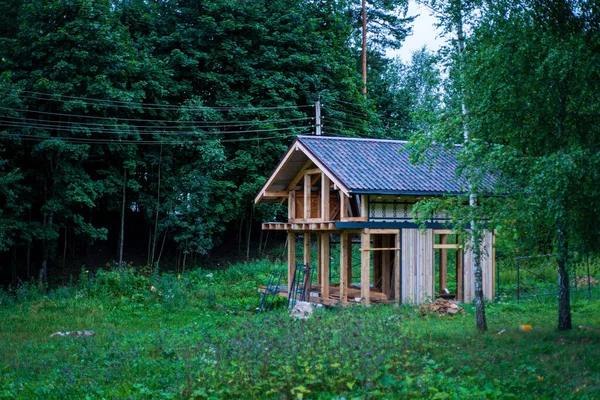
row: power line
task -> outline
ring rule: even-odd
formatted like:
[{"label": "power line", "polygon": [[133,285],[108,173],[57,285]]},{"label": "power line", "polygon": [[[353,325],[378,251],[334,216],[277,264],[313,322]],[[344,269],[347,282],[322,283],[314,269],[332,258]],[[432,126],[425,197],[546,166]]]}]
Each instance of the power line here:
[{"label": "power line", "polygon": [[[64,102],[63,98],[74,100],[78,100],[90,103],[90,105],[106,104],[116,107],[132,109],[132,105],[138,106],[143,109],[160,110],[218,110],[222,111],[239,110],[247,110],[251,111],[266,110],[287,109],[310,108],[314,106],[310,105],[269,106],[204,106],[167,105],[169,104],[148,103],[144,103],[116,100],[98,99],[86,97],[79,97],[61,94],[52,94],[25,90],[19,90],[18,92],[5,90],[0,89],[0,93],[19,95],[19,93],[25,93],[30,96],[19,96],[24,98],[58,102]],[[61,99],[49,97],[39,97],[42,96],[55,96],[58,95]]]},{"label": "power line", "polygon": [[[176,136],[199,135],[223,135],[230,134],[255,133],[281,131],[287,131],[297,129],[308,129],[313,127],[313,125],[306,125],[302,126],[295,126],[282,128],[260,129],[255,129],[228,131],[186,132],[182,132],[162,131],[158,130],[141,132],[137,131],[133,132],[129,132],[114,130],[104,130],[96,128],[90,133],[100,133],[132,135],[159,135]],[[37,129],[73,133],[74,128],[62,127],[60,125],[34,124],[8,121],[2,124],[8,127],[16,128]]]},{"label": "power line", "polygon": [[[167,122],[174,123],[173,121],[154,119],[125,118],[119,117],[104,117],[88,115],[72,114],[52,112],[35,110],[21,109],[4,107],[0,107],[0,110],[28,113],[38,114],[42,115],[59,116],[66,117],[87,118],[95,120],[115,121],[116,120],[124,121],[153,122],[159,122],[163,123]],[[209,121],[203,120],[199,120],[197,121],[177,121],[177,123],[184,123],[188,124],[201,123],[206,123]],[[211,121],[217,123],[222,123],[226,124],[229,121]],[[252,122],[249,120],[244,121],[236,121],[239,122]],[[313,118],[311,117],[305,117],[308,118]]]},{"label": "power line", "polygon": [[97,127],[101,129],[134,128],[144,129],[153,128],[158,128],[168,130],[199,128],[239,127],[260,125],[263,124],[277,124],[313,120],[313,117],[295,118],[288,119],[270,120],[240,121],[227,121],[223,122],[219,121],[204,121],[207,123],[199,123],[188,126],[163,126],[124,124],[120,125],[116,124],[83,122],[75,121],[66,121],[42,120],[22,117],[6,116],[0,116],[0,123],[3,119],[16,120],[7,122],[18,122],[32,124],[36,124],[55,125],[61,127],[67,125],[81,127]]},{"label": "power line", "polygon": [[[79,144],[120,144],[125,145],[129,144],[134,145],[177,145],[200,144],[206,143],[206,140],[187,140],[183,141],[163,140],[149,141],[151,140],[124,140],[102,139],[75,138],[57,137],[43,137],[32,135],[14,135],[0,134],[0,139],[19,139],[25,141],[29,141],[40,142],[48,140],[58,140],[70,143]],[[265,137],[248,138],[226,139],[212,139],[223,143],[240,142],[284,139],[297,136],[294,134],[290,134],[286,135]]]}]

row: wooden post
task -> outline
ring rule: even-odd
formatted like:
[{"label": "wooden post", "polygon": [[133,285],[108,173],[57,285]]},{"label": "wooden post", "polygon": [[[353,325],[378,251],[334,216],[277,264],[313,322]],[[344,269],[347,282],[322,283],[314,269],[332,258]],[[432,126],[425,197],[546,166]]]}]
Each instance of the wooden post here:
[{"label": "wooden post", "polygon": [[321,243],[322,239],[322,235],[321,233],[317,233],[316,235],[317,239],[317,262],[316,264],[317,272],[316,274],[317,284],[321,284],[322,282],[321,277],[322,279],[322,273],[323,255]]},{"label": "wooden post", "polygon": [[[400,304],[401,302],[400,296],[400,292],[401,278],[400,280],[401,272],[400,270],[401,266],[401,250],[395,250],[394,265],[395,270],[394,273],[394,289],[395,303]],[[401,243],[401,230],[395,236],[395,248],[400,249]]]},{"label": "wooden post", "polygon": [[[444,248],[440,248],[439,271],[439,284],[438,293],[441,294],[445,293],[444,290],[447,286],[447,276],[448,254],[448,250]],[[440,234],[440,244],[448,244],[448,235],[444,234]]]},{"label": "wooden post", "polygon": [[321,177],[321,217],[322,221],[330,221],[330,194],[329,196],[330,188],[330,181],[326,174],[322,172]]},{"label": "wooden post", "polygon": [[[381,290],[382,268],[382,251],[374,251],[373,256],[372,274],[373,276],[373,290]],[[382,235],[376,234],[372,236],[373,244],[373,248],[382,248]]]},{"label": "wooden post", "polygon": [[320,280],[321,286],[321,297],[325,299],[329,298],[330,264],[330,236],[329,232],[324,232],[319,235],[321,236],[320,243],[321,263],[320,270],[321,276]]},{"label": "wooden post", "polygon": [[340,204],[340,221],[344,221],[347,217],[348,216],[347,207],[347,198],[344,193],[341,190],[337,192],[339,192]]},{"label": "wooden post", "polygon": [[288,296],[289,296],[292,283],[293,276],[295,271],[296,255],[296,233],[288,231],[288,281],[287,279],[288,285]]},{"label": "wooden post", "polygon": [[291,190],[290,192],[289,190],[288,205],[288,220],[297,218],[296,217],[296,212],[295,205],[296,207],[295,198],[295,194],[296,194],[295,190]]},{"label": "wooden post", "polygon": [[[381,273],[382,275],[382,285],[381,283],[382,292],[388,296],[389,299],[391,292],[391,268],[390,261],[391,263],[390,254],[391,250],[384,250],[381,255],[382,269]],[[386,248],[390,248],[390,235],[386,234],[387,235],[383,235],[381,242],[381,247]]]},{"label": "wooden post", "polygon": [[463,301],[464,296],[463,285],[463,253],[462,249],[457,249],[456,254],[456,277],[457,281],[456,298],[455,300],[459,301]]},{"label": "wooden post", "polygon": [[311,177],[308,173],[304,177],[304,219],[310,219],[311,217]]},{"label": "wooden post", "polygon": [[340,300],[344,306],[347,303],[348,281],[347,273],[349,261],[347,247],[349,246],[349,242],[350,234],[342,232],[340,236]]},{"label": "wooden post", "polygon": [[348,242],[346,247],[347,255],[348,266],[347,267],[347,286],[351,288],[353,281],[353,272],[352,270],[353,260],[352,245],[353,247],[352,240],[352,234],[348,233],[347,238]]},{"label": "wooden post", "polygon": [[366,305],[370,304],[370,242],[371,236],[367,228],[361,235],[361,293],[362,303]]},{"label": "wooden post", "polygon": [[310,301],[310,294],[309,290],[308,283],[310,279],[312,268],[314,267],[311,263],[311,233],[307,232],[304,232],[304,242],[303,257],[303,261],[305,265],[310,267],[309,274],[305,275],[304,285],[306,297],[307,300]]},{"label": "wooden post", "polygon": [[369,217],[369,204],[368,195],[361,195],[361,214],[360,216],[364,218],[368,221]]}]

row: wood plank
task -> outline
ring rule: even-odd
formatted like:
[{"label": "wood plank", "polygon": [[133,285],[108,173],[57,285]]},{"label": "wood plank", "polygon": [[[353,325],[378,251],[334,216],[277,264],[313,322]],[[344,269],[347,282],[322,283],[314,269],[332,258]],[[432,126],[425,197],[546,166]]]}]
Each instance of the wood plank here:
[{"label": "wood plank", "polygon": [[[382,272],[382,251],[377,251],[373,253],[372,274],[372,278],[373,288],[376,290],[381,290]],[[382,244],[381,245],[382,235],[372,235],[373,246],[376,248],[381,248]],[[368,232],[371,233],[370,229]]]},{"label": "wood plank", "polygon": [[[448,254],[448,250],[445,248],[441,248],[439,252],[440,255],[439,260],[439,282],[438,293],[444,293],[444,289],[447,288],[447,276]],[[448,244],[448,234],[440,234],[440,244]]]},{"label": "wood plank", "polygon": [[321,212],[320,217],[325,221],[329,220],[330,214],[330,181],[328,177],[323,173],[321,176]]},{"label": "wood plank", "polygon": [[434,244],[433,247],[435,249],[458,249],[463,247],[457,244],[449,244],[445,243],[447,244]]},{"label": "wood plank", "polygon": [[[391,284],[391,268],[390,261],[391,259],[390,254],[390,250],[383,252],[381,256],[382,258],[382,283],[381,288],[383,293],[389,297],[391,293],[390,294]],[[385,248],[390,246],[390,235],[383,235],[381,245]]]},{"label": "wood plank", "polygon": [[268,197],[288,197],[289,193],[288,191],[265,191],[263,195],[263,196]]},{"label": "wood plank", "polygon": [[492,258],[491,262],[492,274],[493,278],[492,279],[492,283],[491,300],[493,301],[495,297],[495,292],[497,283],[496,280],[496,250],[495,246],[496,236],[495,232],[490,232],[490,233],[492,237]]},{"label": "wood plank", "polygon": [[304,178],[304,219],[307,219],[306,220],[311,218],[311,180],[309,175],[305,175]]},{"label": "wood plank", "polygon": [[340,221],[345,221],[348,216],[348,210],[347,205],[348,198],[340,191],[336,192],[339,194],[340,200]]},{"label": "wood plank", "polygon": [[459,301],[464,301],[463,278],[463,259],[464,259],[462,250],[458,250],[456,253],[456,274],[457,280],[456,299]]},{"label": "wood plank", "polygon": [[307,175],[321,174],[323,172],[318,168],[311,168],[313,169],[308,169],[303,172]]},{"label": "wood plank", "polygon": [[369,233],[374,234],[387,234],[389,235],[398,233],[399,230],[397,229],[387,229],[373,228],[369,228]]},{"label": "wood plank", "polygon": [[340,236],[340,293],[340,299],[343,303],[347,303],[347,290],[348,282],[347,278],[348,262],[348,254],[347,250],[349,233],[342,232]]},{"label": "wood plank", "polygon": [[[361,251],[361,295],[362,303],[366,305],[370,303],[370,251]],[[362,248],[370,247],[370,233],[362,233],[361,236],[361,244]]]},{"label": "wood plank", "polygon": [[323,258],[321,242],[322,238],[322,234],[317,232],[316,236],[317,242],[317,256],[316,269],[317,267],[316,278],[317,284],[321,284],[322,272]]},{"label": "wood plank", "polygon": [[[401,253],[396,250],[394,258],[394,299],[396,304],[400,304],[401,301],[400,296],[401,274]],[[397,249],[400,249],[401,244],[400,239],[401,241],[401,231],[397,232],[394,238],[395,240],[395,245]]]},{"label": "wood plank", "polygon": [[303,261],[305,265],[310,265],[312,268],[311,261],[311,233],[307,232],[304,232],[304,238],[303,257]]},{"label": "wood plank", "polygon": [[345,222],[367,222],[367,218],[365,217],[349,217],[345,219]]},{"label": "wood plank", "polygon": [[321,277],[320,282],[322,286],[321,291],[321,295],[324,299],[329,297],[330,280],[330,236],[329,232],[325,232],[320,235],[321,237],[320,243],[321,247],[321,262],[322,264],[320,268],[321,272]]},{"label": "wood plank", "polygon": [[296,218],[296,191],[291,189],[288,193],[289,198],[288,199],[288,222],[292,221],[291,220]]},{"label": "wood plank", "polygon": [[347,283],[348,287],[350,287],[352,283],[353,277],[353,255],[352,251],[353,249],[352,238],[352,234],[346,231],[347,235],[347,240],[348,242],[346,247],[347,255],[348,266],[347,267]]},{"label": "wood plank", "polygon": [[400,248],[390,247],[380,247],[378,248],[360,248],[361,251],[391,251],[400,250]]},{"label": "wood plank", "polygon": [[289,294],[289,288],[291,288],[292,284],[293,277],[295,269],[296,259],[296,234],[292,232],[288,232],[288,280],[287,278],[288,296]]},{"label": "wood plank", "polygon": [[361,217],[365,218],[365,220],[368,220],[369,214],[368,216],[369,204],[369,196],[367,195],[360,195],[360,198],[361,202],[360,206]]},{"label": "wood plank", "polygon": [[456,232],[452,230],[448,229],[434,229],[433,232],[434,234],[447,235],[452,234],[456,234]]}]

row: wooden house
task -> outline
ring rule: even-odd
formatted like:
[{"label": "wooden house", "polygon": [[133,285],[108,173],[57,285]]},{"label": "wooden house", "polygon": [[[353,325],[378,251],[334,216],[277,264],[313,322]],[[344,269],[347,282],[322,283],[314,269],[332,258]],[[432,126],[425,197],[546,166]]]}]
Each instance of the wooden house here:
[{"label": "wooden house", "polygon": [[[466,185],[456,177],[457,148],[432,152],[432,159],[423,165],[415,165],[410,160],[410,151],[405,141],[315,136],[298,136],[254,199],[255,203],[274,201],[288,204],[288,217],[286,222],[264,222],[263,230],[286,230],[288,237],[288,272],[287,287],[282,287],[281,295],[286,295],[291,285],[296,265],[310,265],[317,273],[310,290],[310,301],[327,304],[360,302],[364,304],[397,302],[417,304],[439,296],[466,302],[474,300],[474,279],[472,250],[457,243],[454,233],[445,227],[446,214],[432,215],[424,230],[419,230],[413,219],[413,205],[419,200],[429,196],[455,195],[464,193]],[[494,294],[495,269],[493,232],[486,232],[482,246],[483,291],[486,298],[492,299]]]}]

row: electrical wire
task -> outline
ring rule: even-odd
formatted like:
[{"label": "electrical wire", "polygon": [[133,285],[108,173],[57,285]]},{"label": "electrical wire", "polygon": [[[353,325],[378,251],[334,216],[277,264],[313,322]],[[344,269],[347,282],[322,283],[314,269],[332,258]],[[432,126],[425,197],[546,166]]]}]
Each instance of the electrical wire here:
[{"label": "electrical wire", "polygon": [[[312,128],[314,125],[305,125],[303,126],[295,126],[282,128],[262,129],[235,130],[233,131],[215,131],[193,132],[182,132],[162,131],[158,130],[142,132],[137,131],[133,132],[129,132],[114,130],[103,130],[96,128],[90,133],[103,133],[129,135],[161,135],[174,136],[197,135],[223,135],[230,134],[255,133],[281,131],[287,131],[297,129],[305,129]],[[9,121],[1,125],[14,128],[37,129],[74,133],[73,132],[75,128],[62,127],[54,125],[35,124],[21,123]]]},{"label": "electrical wire", "polygon": [[[113,121],[118,120],[122,121],[155,122],[169,122],[174,123],[173,121],[154,119],[125,118],[119,117],[104,117],[88,115],[72,114],[53,112],[34,110],[12,108],[4,107],[0,107],[0,110],[16,112],[30,113],[44,115],[67,117],[86,118],[97,120],[104,120]],[[207,120],[201,120],[197,121],[177,121],[177,123],[185,123],[189,124],[200,123],[207,123]],[[228,123],[229,121],[212,121],[218,123]],[[231,122],[253,122],[249,120],[244,121],[230,121]],[[311,118],[310,116],[305,118]]]},{"label": "electrical wire", "polygon": [[[0,134],[0,139],[19,139],[25,141],[41,142],[47,140],[55,140],[57,139],[68,143],[79,144],[120,144],[125,145],[129,144],[134,145],[177,145],[200,144],[206,143],[206,140],[195,140],[175,141],[171,140],[163,141],[158,140],[154,141],[146,140],[123,140],[101,139],[74,138],[56,137],[43,137],[32,135],[12,135]],[[284,139],[297,136],[295,133],[286,135],[266,137],[248,138],[226,139],[220,139],[219,142],[224,143],[254,141]]]},{"label": "electrical wire", "polygon": [[91,103],[90,105],[106,104],[116,107],[131,109],[131,105],[135,105],[142,109],[161,110],[218,110],[222,111],[239,110],[247,110],[251,111],[266,110],[287,109],[310,108],[315,107],[312,105],[269,106],[264,107],[250,106],[246,107],[234,106],[196,106],[174,105],[169,105],[154,103],[143,103],[115,100],[98,99],[86,97],[81,97],[59,94],[61,99],[39,96],[54,96],[56,95],[46,93],[24,90],[19,90],[18,92],[5,90],[0,89],[0,93],[18,95],[22,92],[30,96],[19,96],[24,98],[42,100],[47,101],[64,102],[63,98]]},{"label": "electrical wire", "polygon": [[[200,123],[188,126],[164,126],[140,125],[122,124],[124,125],[101,123],[96,123],[73,121],[64,121],[42,120],[22,117],[6,116],[0,116],[0,122],[7,119],[16,121],[5,121],[8,122],[17,122],[33,124],[55,125],[58,127],[68,125],[80,127],[84,126],[92,128],[97,127],[101,129],[134,128],[144,129],[153,128],[158,128],[166,130],[197,128],[240,127],[264,124],[275,124],[295,122],[301,121],[314,120],[314,117],[294,118],[290,119],[270,120],[240,121],[228,123],[212,122],[204,124]],[[158,120],[155,122],[163,122]]]}]

